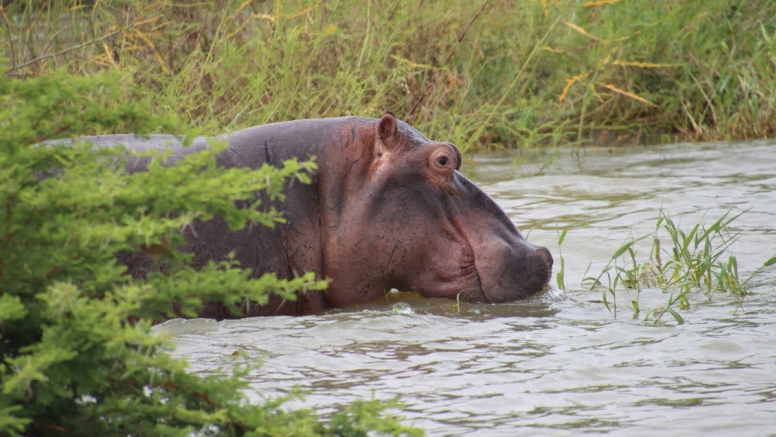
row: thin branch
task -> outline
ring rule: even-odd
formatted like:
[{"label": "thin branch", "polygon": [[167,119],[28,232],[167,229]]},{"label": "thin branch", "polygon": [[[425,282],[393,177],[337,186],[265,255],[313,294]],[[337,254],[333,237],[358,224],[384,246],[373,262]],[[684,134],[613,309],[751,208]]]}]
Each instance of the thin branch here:
[{"label": "thin branch", "polygon": [[459,36],[455,45],[450,51],[448,55],[443,62],[443,66],[449,61],[457,48],[463,40],[474,22],[482,13],[490,1],[491,0],[485,0],[479,9],[474,15],[466,26],[463,31]]},{"label": "thin branch", "polygon": [[120,29],[106,35],[81,44],[76,46],[65,49],[55,53],[45,55],[25,63],[21,64],[10,69],[6,73],[6,75],[10,75],[15,71],[29,66],[45,59],[61,55],[67,53],[71,51],[77,50],[100,41],[107,39],[119,33],[125,29]]},{"label": "thin branch", "polygon": [[[459,35],[456,42],[441,65],[442,66],[446,65],[450,60],[457,48],[463,40],[474,22],[482,13],[490,1],[491,0],[485,0],[479,9],[472,17],[464,29]],[[408,120],[413,118],[417,109],[428,95],[435,84],[435,80],[432,76],[428,81],[424,91],[408,113],[406,117]]]},{"label": "thin branch", "polygon": [[11,58],[12,66],[15,66],[15,50],[12,36],[8,21],[4,8],[0,5],[0,17],[2,20],[8,34],[8,38],[10,46],[11,52]]}]

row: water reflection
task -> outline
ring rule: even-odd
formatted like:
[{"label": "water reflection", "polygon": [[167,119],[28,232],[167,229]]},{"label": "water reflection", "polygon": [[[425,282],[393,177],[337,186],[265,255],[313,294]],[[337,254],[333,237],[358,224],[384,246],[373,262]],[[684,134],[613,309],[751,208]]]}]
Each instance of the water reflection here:
[{"label": "water reflection", "polygon": [[[557,229],[569,229],[562,251],[566,262],[566,294],[555,290],[529,301],[498,305],[471,304],[403,295],[389,296],[390,301],[335,311],[320,316],[256,318],[218,323],[200,320],[170,322],[162,328],[177,334],[178,354],[185,355],[198,372],[209,373],[238,362],[235,351],[265,364],[250,376],[256,399],[286,392],[296,385],[311,391],[304,404],[326,412],[354,399],[402,397],[408,420],[427,429],[430,435],[510,436],[515,435],[577,435],[583,432],[616,435],[768,435],[776,428],[776,339],[776,273],[768,273],[735,316],[727,295],[696,299],[681,326],[652,326],[623,314],[615,321],[601,303],[599,293],[586,291],[578,285],[587,270],[599,269],[626,238],[652,232],[660,208],[682,225],[694,224],[705,216],[713,220],[728,210],[749,211],[734,223],[743,236],[734,249],[742,270],[752,270],[776,251],[773,225],[776,221],[776,143],[758,142],[743,144],[680,145],[660,147],[562,152],[537,175],[547,161],[528,162],[516,174],[510,155],[475,157],[479,165],[468,171],[534,241],[556,250]],[[659,294],[641,296],[644,307],[668,298]]]}]

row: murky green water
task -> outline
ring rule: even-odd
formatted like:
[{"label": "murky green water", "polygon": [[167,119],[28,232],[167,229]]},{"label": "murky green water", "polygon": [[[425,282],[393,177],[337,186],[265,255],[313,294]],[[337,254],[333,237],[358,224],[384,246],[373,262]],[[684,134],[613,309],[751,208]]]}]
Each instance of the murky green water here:
[{"label": "murky green water", "polygon": [[[542,169],[548,157],[535,157],[516,170],[513,155],[477,156],[468,173],[504,208],[531,241],[548,246],[558,259],[556,226],[569,231],[562,248],[566,266],[567,292],[553,292],[530,301],[500,305],[462,305],[459,312],[450,301],[407,297],[396,307],[386,303],[335,311],[322,316],[257,318],[218,323],[200,320],[168,322],[164,327],[177,334],[178,354],[187,356],[196,371],[208,373],[234,364],[233,352],[243,351],[266,364],[250,376],[256,399],[283,393],[296,384],[311,391],[304,404],[331,412],[338,404],[361,398],[402,396],[407,420],[426,429],[431,436],[462,435],[483,436],[608,434],[613,435],[776,435],[776,267],[766,273],[736,315],[730,296],[693,297],[691,310],[682,312],[686,323],[678,326],[655,326],[633,318],[624,310],[616,321],[600,302],[600,293],[587,291],[579,284],[588,268],[597,273],[627,238],[652,232],[661,208],[685,229],[706,218],[712,222],[727,211],[748,211],[732,225],[744,234],[733,250],[743,271],[752,270],[776,253],[776,142],[755,142],[742,144],[678,145],[618,150],[600,149],[557,153],[550,166]],[[666,302],[667,296],[648,290],[641,295],[642,308]]]}]

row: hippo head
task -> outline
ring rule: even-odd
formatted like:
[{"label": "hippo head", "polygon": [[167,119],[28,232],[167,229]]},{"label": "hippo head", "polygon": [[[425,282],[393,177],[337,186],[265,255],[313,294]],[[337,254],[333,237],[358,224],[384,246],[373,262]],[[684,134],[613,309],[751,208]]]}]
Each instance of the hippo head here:
[{"label": "hippo head", "polygon": [[552,257],[547,249],[527,242],[500,207],[485,193],[459,172],[462,154],[452,143],[430,141],[409,125],[386,113],[382,118],[360,129],[360,133],[351,135],[353,145],[340,161],[339,184],[329,183],[329,187],[340,186],[329,190],[323,214],[323,231],[324,275],[334,278],[325,296],[330,305],[338,306],[377,299],[392,288],[416,292],[425,297],[459,298],[466,301],[500,303],[528,297],[543,290],[551,277]]}]

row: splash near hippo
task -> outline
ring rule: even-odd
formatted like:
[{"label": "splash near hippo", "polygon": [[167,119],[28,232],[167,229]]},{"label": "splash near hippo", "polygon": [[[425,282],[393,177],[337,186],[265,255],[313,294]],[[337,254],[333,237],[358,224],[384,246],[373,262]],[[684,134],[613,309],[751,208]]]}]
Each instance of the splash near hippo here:
[{"label": "splash near hippo", "polygon": [[[220,137],[230,145],[217,158],[218,166],[259,168],[265,163],[279,167],[286,159],[317,157],[318,169],[309,185],[298,183],[288,185],[284,202],[275,204],[287,221],[272,228],[251,225],[239,231],[231,231],[223,220],[217,219],[196,225],[196,233],[188,231],[186,237],[197,269],[214,260],[224,260],[231,255],[256,278],[270,271],[288,279],[308,270],[331,280],[327,291],[301,293],[295,302],[270,301],[267,306],[248,308],[242,316],[281,314],[303,314],[377,300],[392,288],[416,292],[425,297],[459,298],[471,302],[502,303],[528,297],[542,291],[551,277],[552,257],[547,249],[527,242],[500,207],[491,198],[459,172],[462,154],[452,143],[431,141],[388,111],[379,119],[349,117],[292,121],[253,127]],[[207,147],[206,138],[198,138],[186,148],[172,135],[153,135],[141,138],[130,135],[110,135],[84,138],[98,145],[121,144],[139,154],[151,149],[173,149],[169,164]],[[127,264],[132,275],[143,276],[152,263],[139,254],[119,260]],[[222,306],[210,304],[201,315],[220,319],[231,316]],[[140,158],[133,162],[133,171],[142,171],[147,160]]]}]

